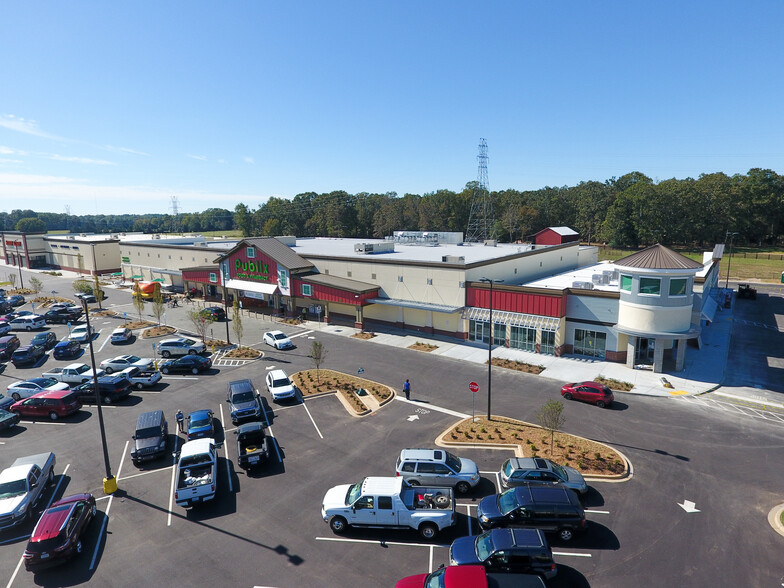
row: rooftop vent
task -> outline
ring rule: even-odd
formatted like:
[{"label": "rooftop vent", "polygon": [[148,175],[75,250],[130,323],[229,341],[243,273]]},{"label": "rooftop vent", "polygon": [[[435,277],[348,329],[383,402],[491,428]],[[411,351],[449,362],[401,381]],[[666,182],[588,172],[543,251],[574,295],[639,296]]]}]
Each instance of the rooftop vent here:
[{"label": "rooftop vent", "polygon": [[367,254],[390,253],[394,252],[394,242],[385,242],[383,243],[358,243],[354,245],[354,253]]},{"label": "rooftop vent", "polygon": [[446,255],[442,257],[442,262],[445,263],[465,263],[465,256]]},{"label": "rooftop vent", "polygon": [[595,285],[591,282],[581,281],[573,281],[571,287],[575,289],[581,289],[592,290],[594,286]]},{"label": "rooftop vent", "polygon": [[487,246],[492,247],[496,247],[497,245],[497,240],[493,239],[489,239],[484,241],[484,245]]}]

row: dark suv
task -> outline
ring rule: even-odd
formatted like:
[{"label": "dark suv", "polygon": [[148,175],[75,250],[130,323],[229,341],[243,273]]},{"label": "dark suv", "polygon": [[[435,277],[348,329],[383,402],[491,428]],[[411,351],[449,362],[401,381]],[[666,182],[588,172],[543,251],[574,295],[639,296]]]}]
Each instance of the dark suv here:
[{"label": "dark suv", "polygon": [[7,335],[9,336],[0,337],[0,359],[10,359],[13,353],[18,349],[20,345],[20,341],[16,335]]},{"label": "dark suv", "polygon": [[27,345],[18,348],[11,356],[11,361],[15,367],[34,365],[45,355],[45,351],[43,347],[38,345]]},{"label": "dark suv", "polygon": [[552,552],[541,530],[535,529],[494,529],[475,536],[462,537],[454,540],[449,552],[451,565],[461,565],[482,564],[488,572],[521,573],[538,573],[549,580],[557,574],[557,567],[553,560]]},{"label": "dark suv", "polygon": [[256,420],[260,418],[262,413],[259,396],[256,391],[251,380],[247,379],[243,380],[229,382],[227,393],[227,401],[230,405],[230,411],[232,422],[235,425],[241,421],[247,419]]},{"label": "dark suv", "polygon": [[133,436],[134,444],[131,454],[133,464],[139,466],[142,462],[155,459],[165,454],[168,440],[168,425],[163,412],[159,410],[140,414],[137,420],[135,432]]},{"label": "dark suv", "polygon": [[[110,404],[118,401],[128,396],[132,390],[132,385],[130,381],[123,376],[102,376],[98,378],[98,386],[103,404]],[[82,402],[88,403],[95,402],[96,397],[94,391],[93,380],[88,381],[73,388]]]},{"label": "dark suv", "polygon": [[488,496],[481,501],[477,509],[477,517],[483,529],[502,527],[532,528],[555,533],[563,541],[570,541],[576,532],[583,531],[586,527],[585,513],[577,494],[570,489],[563,487],[529,486],[519,486],[500,494]]}]

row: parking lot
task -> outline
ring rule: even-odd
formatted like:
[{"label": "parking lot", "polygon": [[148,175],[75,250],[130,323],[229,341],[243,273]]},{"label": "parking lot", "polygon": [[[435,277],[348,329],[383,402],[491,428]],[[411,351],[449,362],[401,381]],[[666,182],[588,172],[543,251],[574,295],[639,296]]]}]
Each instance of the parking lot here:
[{"label": "parking lot", "polygon": [[[485,377],[487,368],[284,325],[298,347],[288,351],[265,350],[263,359],[246,363],[217,361],[211,371],[195,376],[165,376],[156,389],[135,391],[127,399],[104,408],[109,458],[120,489],[111,498],[102,494],[104,471],[96,407],[87,404],[77,415],[55,422],[25,420],[9,433],[0,433],[1,466],[6,467],[15,457],[53,450],[57,454],[57,482],[46,501],[86,490],[97,495],[100,514],[91,526],[84,553],[68,565],[34,575],[25,572],[20,560],[32,523],[0,536],[0,586],[150,583],[153,578],[176,585],[304,586],[367,585],[391,586],[402,576],[430,571],[448,562],[448,547],[454,538],[479,532],[474,516],[479,499],[498,490],[497,472],[509,451],[465,448],[453,451],[477,462],[483,477],[477,489],[457,501],[458,524],[429,543],[412,531],[350,529],[345,535],[335,536],[320,516],[321,499],[328,488],[370,475],[393,475],[397,454],[404,447],[432,447],[435,438],[462,414],[470,414],[472,398],[465,384]],[[643,586],[656,574],[664,585],[767,585],[784,573],[770,544],[778,539],[758,512],[774,502],[784,477],[776,468],[764,468],[768,452],[781,447],[781,428],[769,423],[739,421],[699,406],[639,397],[623,397],[616,411],[568,402],[566,430],[609,443],[629,456],[635,467],[634,477],[623,483],[593,482],[585,503],[590,529],[567,544],[551,538],[559,573],[550,586]],[[277,367],[290,373],[313,367],[307,353],[313,338],[323,342],[329,353],[325,367],[353,373],[362,368],[364,376],[399,389],[405,376],[414,383],[411,403],[399,397],[370,416],[353,418],[333,396],[274,404],[263,387],[266,371]],[[173,456],[185,437],[176,433],[175,410],[211,409],[214,413],[220,457],[217,498],[200,508],[186,510],[173,503]],[[225,399],[227,382],[250,377],[261,393],[275,449],[271,466],[254,473],[239,470],[231,421]],[[535,412],[549,398],[557,397],[560,383],[498,370],[494,371],[493,412],[535,422]],[[137,469],[130,461],[131,438],[138,413],[162,409],[169,420],[169,456]],[[110,345],[107,338],[119,319],[96,319],[96,362],[125,352],[152,358],[152,341],[136,338],[126,345]],[[35,377],[50,366],[70,363],[47,358],[41,365],[20,370],[9,365],[0,378],[3,388],[15,378]],[[716,563],[711,554],[728,541],[739,547]],[[678,505],[692,499],[700,512],[689,513]],[[60,339],[67,335],[68,326],[50,326]],[[261,341],[252,331],[243,342],[251,345]],[[112,304],[125,304],[119,294],[112,293]],[[23,344],[32,334],[20,333]],[[746,473],[756,467],[753,481]]]}]

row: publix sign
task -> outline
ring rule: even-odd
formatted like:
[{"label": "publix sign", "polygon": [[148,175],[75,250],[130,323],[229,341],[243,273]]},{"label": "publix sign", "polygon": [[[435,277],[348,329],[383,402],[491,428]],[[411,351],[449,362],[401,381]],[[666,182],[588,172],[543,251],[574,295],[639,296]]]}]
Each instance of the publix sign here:
[{"label": "publix sign", "polygon": [[234,264],[236,277],[246,279],[264,281],[269,281],[269,271],[268,264],[254,261],[248,261],[244,262],[236,258]]}]

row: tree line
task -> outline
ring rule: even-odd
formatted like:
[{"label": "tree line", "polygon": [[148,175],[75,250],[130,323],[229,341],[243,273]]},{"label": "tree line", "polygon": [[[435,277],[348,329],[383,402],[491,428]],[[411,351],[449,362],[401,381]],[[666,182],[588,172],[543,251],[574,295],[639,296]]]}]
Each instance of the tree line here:
[{"label": "tree line", "polygon": [[[635,248],[656,243],[671,245],[708,245],[724,241],[728,232],[737,233],[735,244],[774,245],[784,243],[784,177],[769,169],[753,168],[748,173],[729,176],[723,173],[702,174],[698,178],[670,179],[657,182],[637,171],[601,182],[593,181],[581,182],[575,186],[547,187],[530,191],[510,189],[492,192],[496,237],[502,242],[526,241],[539,230],[549,226],[569,226],[578,231],[583,241],[604,242],[618,248]],[[389,193],[306,192],[291,199],[273,197],[255,208],[242,203],[232,211],[213,207],[201,213],[173,215],[96,215],[76,216],[15,210],[10,213],[0,213],[0,224],[7,229],[30,217],[44,221],[47,230],[67,230],[71,232],[186,232],[238,230],[245,236],[272,236],[283,235],[367,238],[382,238],[397,230],[466,232],[473,198],[481,190],[476,182],[469,182],[462,191],[439,190],[421,195]]]}]

